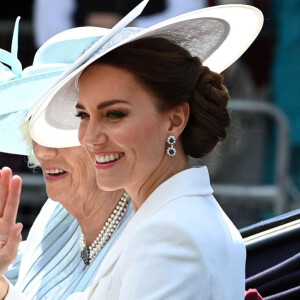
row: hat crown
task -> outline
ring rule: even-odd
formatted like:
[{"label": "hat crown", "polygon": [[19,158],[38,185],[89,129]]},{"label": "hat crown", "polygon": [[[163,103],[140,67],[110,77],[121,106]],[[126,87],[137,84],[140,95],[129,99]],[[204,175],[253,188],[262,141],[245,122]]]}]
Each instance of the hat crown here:
[{"label": "hat crown", "polygon": [[18,17],[15,24],[13,36],[12,51],[10,52],[0,49],[0,85],[17,79],[55,72],[60,72],[64,70],[81,56],[80,55],[96,41],[109,31],[107,28],[93,27],[88,26],[75,28],[70,29],[57,34],[51,38],[39,48],[34,57],[33,64],[22,71],[22,66],[17,57],[19,22],[20,17]]},{"label": "hat crown", "polygon": [[72,64],[82,53],[86,47],[88,47],[105,34],[109,29],[105,28],[84,26],[86,27],[82,27],[74,28],[59,33],[51,38],[40,47],[36,53],[33,62],[33,66],[47,64]]}]

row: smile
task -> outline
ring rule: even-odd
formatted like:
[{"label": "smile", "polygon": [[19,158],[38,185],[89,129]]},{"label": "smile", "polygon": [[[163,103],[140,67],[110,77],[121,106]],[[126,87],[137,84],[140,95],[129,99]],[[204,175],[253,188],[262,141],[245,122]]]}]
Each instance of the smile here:
[{"label": "smile", "polygon": [[112,162],[120,159],[124,154],[125,153],[116,153],[112,154],[98,155],[95,155],[96,162],[99,164],[104,164]]},{"label": "smile", "polygon": [[46,175],[47,174],[54,175],[60,175],[66,172],[67,171],[65,171],[62,169],[53,169],[49,170],[45,170]]},{"label": "smile", "polygon": [[45,170],[44,168],[44,176],[47,182],[55,182],[63,179],[67,177],[68,176],[68,172],[62,169],[58,168],[52,168],[54,169],[49,169]]}]

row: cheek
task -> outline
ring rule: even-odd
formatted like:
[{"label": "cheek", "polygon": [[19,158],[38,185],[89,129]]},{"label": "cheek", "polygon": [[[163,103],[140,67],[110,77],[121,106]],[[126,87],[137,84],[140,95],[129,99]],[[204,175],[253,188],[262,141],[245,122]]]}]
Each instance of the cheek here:
[{"label": "cheek", "polygon": [[165,144],[164,137],[164,125],[155,118],[150,118],[146,117],[135,124],[130,125],[116,133],[121,144],[126,145],[126,148],[133,150],[137,156],[142,157],[146,160],[160,157],[164,151]]},{"label": "cheek", "polygon": [[78,134],[78,138],[81,145],[85,144],[84,143],[84,138],[86,130],[86,125],[85,127],[83,122],[81,122],[79,127]]},{"label": "cheek", "polygon": [[76,180],[81,177],[84,178],[91,173],[91,169],[95,174],[94,170],[94,166],[92,162],[89,154],[84,147],[80,146],[73,150],[66,159],[66,161],[70,167],[72,171],[71,171]]}]

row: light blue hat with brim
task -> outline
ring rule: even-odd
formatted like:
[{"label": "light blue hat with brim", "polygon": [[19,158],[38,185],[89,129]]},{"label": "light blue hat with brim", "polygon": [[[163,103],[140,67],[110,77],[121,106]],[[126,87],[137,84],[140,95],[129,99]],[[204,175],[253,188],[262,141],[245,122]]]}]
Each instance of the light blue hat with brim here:
[{"label": "light blue hat with brim", "polygon": [[84,53],[86,48],[89,48],[93,43],[106,34],[109,29],[88,26],[75,28],[64,31],[52,37],[39,48],[34,57],[33,64],[23,70],[20,62],[17,57],[18,47],[18,36],[19,22],[20,18],[18,16],[15,26],[12,43],[11,52],[0,49],[0,152],[22,155],[29,155],[28,141],[24,140],[22,126],[25,122],[25,118],[31,105],[58,79],[60,75]]}]

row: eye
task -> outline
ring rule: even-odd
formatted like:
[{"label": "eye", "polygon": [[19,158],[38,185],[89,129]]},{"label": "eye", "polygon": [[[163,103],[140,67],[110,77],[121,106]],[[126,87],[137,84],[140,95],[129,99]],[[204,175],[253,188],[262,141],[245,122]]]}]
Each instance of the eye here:
[{"label": "eye", "polygon": [[119,119],[125,117],[127,114],[120,111],[108,111],[107,113],[107,117],[110,119]]},{"label": "eye", "polygon": [[87,118],[90,116],[86,113],[82,112],[77,112],[79,113],[75,114],[75,117],[77,117],[81,119],[82,120]]}]

